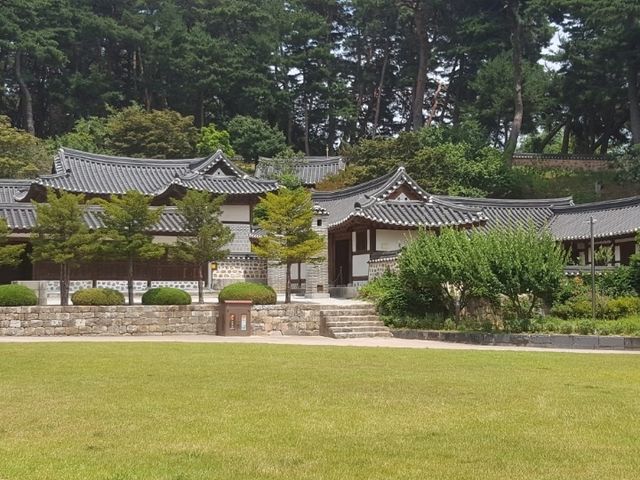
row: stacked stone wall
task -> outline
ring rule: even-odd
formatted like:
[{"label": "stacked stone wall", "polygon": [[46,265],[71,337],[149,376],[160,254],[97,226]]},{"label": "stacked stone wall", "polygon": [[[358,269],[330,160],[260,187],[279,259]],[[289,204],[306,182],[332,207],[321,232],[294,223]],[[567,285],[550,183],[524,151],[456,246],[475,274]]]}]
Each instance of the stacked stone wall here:
[{"label": "stacked stone wall", "polygon": [[303,336],[316,335],[320,335],[320,321],[322,305],[316,304],[278,304],[276,305],[267,305],[261,306],[257,305],[252,308],[252,314],[253,334],[256,335],[299,335]]},{"label": "stacked stone wall", "polygon": [[266,261],[260,258],[249,257],[247,258],[229,258],[223,261],[218,262],[216,270],[211,272],[211,287],[215,290],[219,290],[228,284],[245,281],[249,281],[259,283],[267,283],[267,266]]},{"label": "stacked stone wall", "polygon": [[394,257],[389,259],[382,259],[369,262],[369,280],[372,280],[382,275],[388,271],[394,272],[397,268],[397,258]]},{"label": "stacked stone wall", "polygon": [[207,305],[161,306],[66,306],[4,307],[0,309],[0,336],[48,336],[83,335],[138,335],[215,334],[218,311],[217,305],[209,304]]},{"label": "stacked stone wall", "polygon": [[602,171],[614,168],[613,163],[609,160],[597,156],[587,155],[566,155],[544,154],[515,154],[513,160],[514,165],[523,166],[528,166],[547,169],[554,168],[573,170]]}]

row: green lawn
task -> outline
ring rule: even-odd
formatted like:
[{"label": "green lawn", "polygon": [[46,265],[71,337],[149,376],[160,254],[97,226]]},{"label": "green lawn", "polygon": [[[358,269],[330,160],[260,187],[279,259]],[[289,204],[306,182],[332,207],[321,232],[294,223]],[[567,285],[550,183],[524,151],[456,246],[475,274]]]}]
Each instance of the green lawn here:
[{"label": "green lawn", "polygon": [[217,344],[8,344],[0,345],[0,479],[412,479],[636,479],[640,473],[640,356],[474,351],[442,351]]}]

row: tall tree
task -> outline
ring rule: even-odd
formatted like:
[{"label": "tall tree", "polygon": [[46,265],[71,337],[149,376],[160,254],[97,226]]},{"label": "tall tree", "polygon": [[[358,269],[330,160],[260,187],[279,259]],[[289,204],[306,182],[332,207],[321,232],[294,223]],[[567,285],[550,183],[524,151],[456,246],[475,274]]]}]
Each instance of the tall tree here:
[{"label": "tall tree", "polygon": [[269,192],[261,201],[260,205],[264,215],[258,222],[258,227],[265,233],[257,241],[253,248],[256,254],[285,267],[285,303],[291,303],[291,265],[297,263],[314,263],[322,260],[321,253],[325,247],[325,239],[312,229],[313,213],[313,204],[310,192],[303,188],[293,189],[282,188],[278,193]]},{"label": "tall tree", "polygon": [[161,257],[165,252],[165,248],[161,245],[155,244],[151,230],[159,221],[163,212],[163,208],[150,208],[150,199],[137,191],[130,191],[119,197],[114,196],[109,200],[98,200],[98,204],[102,207],[100,217],[104,226],[100,233],[100,245],[104,255],[111,258],[125,260],[127,264],[127,279],[128,301],[130,305],[134,303],[134,265],[136,261],[153,259]]},{"label": "tall tree", "polygon": [[48,261],[60,266],[60,295],[61,305],[68,305],[70,280],[72,268],[91,259],[96,252],[95,236],[90,232],[84,220],[84,196],[63,192],[58,194],[49,190],[47,197],[48,203],[34,203],[36,211],[36,224],[32,230],[31,241],[33,246],[32,257],[35,262]]},{"label": "tall tree", "polygon": [[219,196],[213,200],[209,192],[189,190],[183,198],[174,202],[183,219],[183,228],[186,235],[178,237],[176,245],[173,251],[177,258],[191,264],[197,269],[198,279],[198,291],[199,303],[204,303],[203,288],[203,273],[209,262],[222,260],[228,256],[229,250],[225,248],[233,239],[234,235],[231,230],[220,221],[221,207],[225,200],[225,196]]}]

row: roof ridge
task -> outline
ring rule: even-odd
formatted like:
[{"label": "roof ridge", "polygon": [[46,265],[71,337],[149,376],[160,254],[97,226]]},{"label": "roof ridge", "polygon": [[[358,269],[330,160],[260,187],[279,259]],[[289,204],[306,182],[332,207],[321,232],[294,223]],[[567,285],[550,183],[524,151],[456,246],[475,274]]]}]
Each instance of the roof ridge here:
[{"label": "roof ridge", "polygon": [[398,171],[393,171],[386,174],[356,185],[337,190],[325,191],[319,191],[312,188],[312,193],[313,197],[325,200],[333,200],[342,197],[364,192],[378,186],[380,184],[382,185],[395,175]]},{"label": "roof ridge", "polygon": [[[82,160],[90,160],[104,163],[137,164],[158,165],[163,166],[168,164],[174,166],[178,164],[190,165],[196,163],[203,162],[216,154],[205,157],[201,157],[178,159],[159,159],[141,158],[111,155],[91,153],[66,147],[61,147],[59,151],[63,154],[63,158],[68,155],[72,155]],[[63,167],[66,162],[62,161]]]},{"label": "roof ridge", "polygon": [[467,197],[440,195],[434,195],[434,197],[453,203],[474,203],[486,206],[517,207],[525,207],[529,206],[534,207],[546,206],[551,207],[555,205],[558,207],[562,206],[555,204],[562,203],[573,202],[573,198],[571,196],[565,197],[547,198],[543,199],[507,199],[476,197]]},{"label": "roof ridge", "polygon": [[605,209],[618,209],[633,206],[640,204],[640,195],[638,196],[626,197],[617,199],[613,199],[574,205],[552,207],[554,214],[565,213],[571,213],[584,212],[592,210]]}]

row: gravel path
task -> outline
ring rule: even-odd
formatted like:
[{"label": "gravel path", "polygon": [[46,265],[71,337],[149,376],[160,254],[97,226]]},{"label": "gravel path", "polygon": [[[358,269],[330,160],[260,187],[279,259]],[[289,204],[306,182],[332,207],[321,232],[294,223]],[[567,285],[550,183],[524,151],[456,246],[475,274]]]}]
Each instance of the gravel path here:
[{"label": "gravel path", "polygon": [[225,337],[206,335],[174,335],[170,336],[64,336],[30,337],[8,336],[0,337],[0,344],[4,343],[79,342],[134,342],[149,343],[153,342],[162,343],[170,342],[185,343],[232,343],[289,345],[359,347],[410,348],[417,349],[472,350],[535,352],[588,353],[595,354],[640,354],[640,351],[562,349],[507,346],[490,346],[418,340],[411,340],[395,338],[372,338],[336,339],[319,336],[263,336],[241,337]]}]

